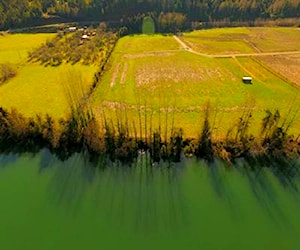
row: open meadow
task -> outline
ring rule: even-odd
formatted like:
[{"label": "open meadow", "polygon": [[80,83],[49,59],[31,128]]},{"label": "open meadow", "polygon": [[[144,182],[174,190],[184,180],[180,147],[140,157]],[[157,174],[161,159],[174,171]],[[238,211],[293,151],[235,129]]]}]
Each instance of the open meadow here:
[{"label": "open meadow", "polygon": [[[250,121],[250,132],[257,133],[267,110],[279,109],[283,118],[288,117],[287,121],[294,120],[290,132],[299,134],[300,122],[299,116],[294,116],[300,107],[299,88],[299,52],[296,47],[300,37],[300,30],[292,28],[229,28],[198,31],[183,34],[179,37],[175,36],[154,35],[150,36],[144,35],[125,36],[119,40],[109,60],[105,71],[91,97],[89,104],[100,122],[108,121],[114,123],[123,122],[132,134],[144,137],[158,129],[165,135],[182,127],[185,136],[196,137],[199,133],[203,123],[205,107],[210,104],[210,119],[213,125],[215,137],[223,137],[233,127],[247,110],[252,110],[253,116]],[[70,97],[78,99],[92,86],[95,73],[99,68],[97,64],[85,65],[81,63],[72,64],[63,62],[58,66],[45,66],[35,61],[28,61],[28,53],[55,36],[54,34],[19,34],[0,36],[0,64],[10,63],[17,69],[16,76],[0,85],[0,107],[9,109],[14,108],[26,116],[30,116],[48,114],[55,118],[65,117],[70,110]],[[252,84],[243,84],[242,76],[249,76],[253,78]]]},{"label": "open meadow", "polygon": [[87,66],[80,64],[70,65],[72,64],[65,64],[55,67],[41,65],[39,62],[28,62],[28,53],[39,47],[48,40],[54,38],[56,34],[20,34],[12,35],[8,34],[0,37],[0,64],[9,64],[16,68],[16,76],[12,78],[0,85],[0,106],[9,110],[13,108],[27,116],[33,116],[36,114],[48,114],[53,117],[58,118],[64,117],[70,110],[70,100],[66,94],[70,92],[87,91],[92,84],[94,75],[98,68],[94,65]]},{"label": "open meadow", "polygon": [[201,30],[182,34],[182,39],[196,51],[208,54],[228,54],[249,53],[276,52],[299,51],[300,32],[299,28],[260,27],[252,28],[240,27],[242,28],[225,28],[206,30]]},{"label": "open meadow", "polygon": [[[151,36],[140,35],[134,36],[128,36],[120,39],[111,58],[109,66],[92,97],[91,104],[98,117],[103,121],[103,117],[110,122],[123,121],[130,130],[143,136],[156,129],[160,128],[163,134],[177,128],[183,128],[185,136],[194,136],[199,134],[203,122],[205,106],[209,103],[211,110],[211,122],[214,123],[215,136],[222,137],[236,124],[245,111],[250,109],[254,112],[250,122],[250,132],[258,133],[263,118],[267,109],[273,111],[278,108],[283,118],[288,117],[287,121],[293,120],[293,126],[290,132],[298,133],[300,126],[299,117],[294,117],[300,105],[299,90],[295,84],[281,76],[281,72],[271,69],[255,54],[265,52],[296,51],[300,35],[300,30],[277,28],[232,28],[201,31],[183,34],[180,38],[187,47],[183,47],[174,37],[157,35]],[[245,84],[241,81],[243,76],[249,76],[253,78],[252,84]],[[201,53],[217,56],[202,56]]]},{"label": "open meadow", "polygon": [[267,56],[261,57],[259,58],[261,62],[271,70],[276,73],[280,74],[281,77],[287,80],[300,87],[300,54],[290,54],[292,55],[287,55]]}]

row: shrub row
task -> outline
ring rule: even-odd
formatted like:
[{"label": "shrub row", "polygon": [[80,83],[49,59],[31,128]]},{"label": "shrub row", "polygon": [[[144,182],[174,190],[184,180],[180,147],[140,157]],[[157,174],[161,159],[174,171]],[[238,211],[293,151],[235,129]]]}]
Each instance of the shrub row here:
[{"label": "shrub row", "polygon": [[[51,40],[48,40],[45,44],[29,53],[28,61],[39,62],[46,66],[57,66],[64,62],[74,64],[79,63],[79,62],[86,65],[100,62],[106,58],[110,50],[114,46],[118,39],[117,34],[110,32],[106,32],[105,30],[98,28],[100,29],[93,29],[79,30],[73,33],[66,33],[62,31],[56,37]],[[84,39],[81,37],[86,36]]]},{"label": "shrub row", "polygon": [[102,155],[113,161],[128,163],[134,161],[140,153],[149,153],[153,162],[165,161],[180,162],[183,155],[189,157],[193,156],[209,161],[213,161],[217,158],[229,161],[233,161],[238,158],[254,159],[271,158],[294,158],[300,156],[300,138],[287,134],[289,126],[286,122],[280,123],[280,116],[279,111],[272,112],[267,111],[263,120],[260,134],[255,137],[247,132],[252,115],[250,111],[245,111],[236,125],[228,132],[227,137],[221,140],[213,140],[211,126],[209,122],[209,109],[205,114],[204,123],[201,127],[201,132],[199,138],[184,138],[182,129],[174,130],[168,140],[163,140],[159,130],[154,131],[148,139],[130,135],[125,125],[119,123],[115,126],[105,122],[101,127],[91,111],[73,111],[69,118],[57,121],[48,116],[42,117],[38,115],[34,118],[26,118],[15,110],[8,112],[0,107],[0,145],[1,151],[9,152],[14,151],[21,152],[25,151],[36,152],[43,148],[48,148],[62,160],[66,159],[76,152],[87,151],[91,157]]},{"label": "shrub row", "polygon": [[9,80],[10,79],[16,76],[17,75],[17,71],[15,67],[13,65],[9,64],[0,64],[0,84],[2,84]]}]

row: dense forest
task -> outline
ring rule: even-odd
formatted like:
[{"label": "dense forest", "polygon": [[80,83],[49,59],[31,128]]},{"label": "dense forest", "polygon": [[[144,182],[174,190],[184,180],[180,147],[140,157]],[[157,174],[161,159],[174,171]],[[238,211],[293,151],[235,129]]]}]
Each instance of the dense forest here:
[{"label": "dense forest", "polygon": [[266,19],[270,19],[296,17],[300,17],[300,0],[27,0],[0,0],[0,28],[4,29],[27,25],[38,24],[44,21],[55,17],[69,21],[88,21],[92,20],[97,21],[109,21],[124,24],[128,24],[136,22],[141,19],[144,15],[151,15],[156,20],[162,20],[168,23],[168,18],[173,18],[175,16],[165,15],[169,13],[180,13],[180,20],[184,16],[185,22],[191,22],[196,21],[209,22],[226,20],[229,21],[251,21],[259,18]]}]

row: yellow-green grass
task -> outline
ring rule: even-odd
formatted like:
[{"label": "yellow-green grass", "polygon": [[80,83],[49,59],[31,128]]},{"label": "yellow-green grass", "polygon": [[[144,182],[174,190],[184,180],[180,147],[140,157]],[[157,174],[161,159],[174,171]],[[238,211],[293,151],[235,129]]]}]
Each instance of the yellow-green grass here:
[{"label": "yellow-green grass", "polygon": [[[219,136],[224,136],[229,128],[233,126],[242,114],[245,107],[253,109],[253,117],[251,131],[257,133],[266,108],[272,110],[278,108],[284,116],[295,98],[294,108],[299,107],[300,100],[295,97],[300,91],[263,67],[255,60],[249,57],[241,58],[209,58],[196,55],[186,51],[179,50],[168,53],[161,50],[161,54],[148,54],[141,50],[144,44],[149,44],[154,36],[135,36],[122,38],[119,42],[111,59],[110,67],[104,75],[101,82],[92,97],[91,104],[100,119],[105,112],[106,119],[116,121],[117,117],[125,121],[125,113],[132,129],[134,123],[139,134],[140,115],[142,119],[142,134],[145,134],[145,118],[148,133],[152,123],[152,128],[158,128],[159,124],[164,132],[167,117],[168,123],[168,131],[172,126],[174,116],[174,127],[183,128],[186,136],[196,136],[199,132],[200,124],[203,120],[204,108],[207,102],[217,111],[211,113],[217,115],[215,121]],[[133,51],[134,56],[123,55],[128,49],[125,44],[131,43],[131,39],[140,52]],[[253,84],[246,84],[242,83],[242,77],[250,74],[253,78]],[[296,121],[293,132],[300,128],[300,123]],[[148,110],[145,117],[144,107]],[[174,43],[170,39],[171,48]],[[168,47],[164,47],[166,51],[170,51]],[[150,49],[155,51],[155,46]],[[120,107],[124,109],[120,113]]]},{"label": "yellow-green grass", "polygon": [[96,70],[96,67],[77,65],[73,66],[69,64],[58,66],[60,67],[46,67],[35,64],[28,64],[20,69],[17,76],[0,87],[0,106],[9,109],[14,108],[26,116],[34,116],[35,114],[39,114],[43,115],[48,114],[55,118],[63,118],[70,110],[68,94],[68,90],[81,92],[81,84],[86,93],[88,88],[92,83],[94,74]]},{"label": "yellow-green grass", "polygon": [[39,46],[48,39],[52,38],[55,34],[35,34],[33,35],[23,34],[17,35],[8,35],[0,38],[0,62],[4,63],[8,62],[17,65],[17,76],[11,79],[0,86],[0,107],[10,109],[14,108],[26,116],[33,116],[37,114],[43,115],[48,114],[56,118],[60,118],[65,117],[66,113],[70,111],[69,99],[67,94],[71,91],[74,96],[87,90],[93,82],[93,76],[97,69],[97,66],[84,66],[80,64],[72,65],[68,64],[64,64],[58,67],[45,67],[37,63],[28,63],[27,58],[28,52]]},{"label": "yellow-green grass", "polygon": [[117,46],[121,48],[122,49],[117,49],[115,50],[119,53],[129,54],[142,53],[159,51],[172,50],[176,50],[180,48],[179,44],[170,36],[156,35],[135,35],[131,36],[127,36],[122,38],[119,42]]},{"label": "yellow-green grass", "polygon": [[299,51],[300,49],[299,45],[300,41],[300,28],[282,28],[275,27],[277,28],[250,28],[251,33],[250,40],[257,47],[263,52],[268,52],[279,51],[277,52],[286,51]]},{"label": "yellow-green grass", "polygon": [[270,70],[274,71],[280,74],[282,77],[287,79],[296,85],[300,86],[300,54],[296,54],[294,55],[285,55],[269,56],[265,56],[257,58],[259,60],[263,62],[266,66],[270,68]]},{"label": "yellow-green grass", "polygon": [[[152,126],[152,131],[160,125],[162,134],[167,129],[169,133],[172,127],[183,128],[186,136],[196,136],[199,132],[204,115],[204,107],[208,101],[214,110],[210,119],[215,121],[215,135],[224,136],[227,130],[233,126],[242,114],[244,108],[253,108],[254,117],[252,121],[251,132],[257,132],[266,109],[279,109],[283,115],[287,114],[291,103],[296,108],[300,106],[299,90],[264,67],[254,59],[246,57],[242,58],[209,58],[196,55],[186,51],[182,51],[177,41],[171,36],[164,36],[160,35],[148,36],[128,36],[120,39],[109,63],[108,68],[92,97],[90,103],[100,121],[103,121],[103,111],[107,120],[111,119],[116,123],[117,119],[128,120],[128,126],[133,134],[134,124],[138,134],[145,135],[145,129],[149,133]],[[31,35],[10,35],[0,38],[0,62],[10,62],[19,66],[18,75],[10,80],[0,87],[0,106],[10,109],[15,108],[27,116],[47,113],[56,118],[63,117],[69,111],[69,100],[66,95],[66,89],[71,90],[73,96],[85,91],[91,86],[96,67],[90,66],[64,64],[58,67],[45,67],[35,63],[26,63],[27,52],[36,47],[49,38],[46,34]],[[244,28],[238,29],[229,29],[225,32],[239,37],[244,30],[251,34],[251,30]],[[241,78],[246,75],[253,76],[253,85],[242,84]],[[295,121],[291,132],[298,133],[300,126],[299,116]],[[2,51],[1,42],[7,47]],[[18,39],[13,43],[13,37]],[[127,108],[120,109],[120,105]],[[25,43],[20,41],[28,39]],[[142,127],[140,132],[140,122]],[[146,108],[147,112],[142,111]]]},{"label": "yellow-green grass", "polygon": [[300,30],[295,28],[271,28],[262,27],[260,28],[225,28],[206,30],[196,31],[183,34],[182,39],[196,51],[209,54],[253,53],[262,52],[271,52],[292,51],[299,50]]},{"label": "yellow-green grass", "polygon": [[196,51],[202,52],[208,54],[229,54],[236,53],[234,54],[245,53],[255,53],[254,49],[249,46],[249,45],[242,41],[218,40],[212,40],[208,39],[204,40],[204,39],[199,42],[199,38],[192,37],[188,39],[188,44]]},{"label": "yellow-green grass", "polygon": [[15,34],[9,35],[0,36],[0,63],[5,63],[7,62],[15,64],[26,62],[28,54],[34,48],[38,47],[48,39],[54,38],[55,34]]}]

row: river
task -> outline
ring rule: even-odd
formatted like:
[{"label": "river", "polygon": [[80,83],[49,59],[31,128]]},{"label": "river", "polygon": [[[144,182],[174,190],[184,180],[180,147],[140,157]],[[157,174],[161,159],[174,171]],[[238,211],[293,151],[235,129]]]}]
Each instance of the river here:
[{"label": "river", "polygon": [[146,156],[140,156],[132,166],[124,166],[100,160],[96,163],[89,163],[84,154],[76,154],[64,162],[60,161],[46,149],[37,154],[16,154],[0,155],[0,248],[4,250],[28,249],[32,250],[123,249],[159,249],[197,249],[264,250],[271,249],[300,250],[300,181],[298,171],[300,162],[295,160],[279,168],[250,166],[242,160],[238,161],[233,165],[217,162],[210,164],[192,159],[187,159],[179,164],[168,164],[152,165]]}]

